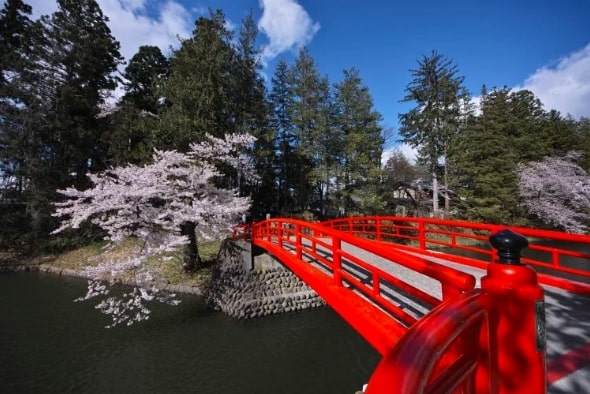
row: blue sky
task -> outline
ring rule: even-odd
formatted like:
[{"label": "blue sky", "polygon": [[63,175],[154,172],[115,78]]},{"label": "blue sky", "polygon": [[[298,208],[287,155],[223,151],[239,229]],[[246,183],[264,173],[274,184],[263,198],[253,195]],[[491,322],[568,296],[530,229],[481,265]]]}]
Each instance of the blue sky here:
[{"label": "blue sky", "polygon": [[[409,69],[415,68],[418,59],[434,50],[451,58],[465,77],[465,85],[476,97],[482,85],[531,89],[549,109],[557,109],[565,114],[590,117],[590,0],[435,0],[407,1],[369,0],[359,1],[341,0],[97,0],[104,12],[111,20],[110,25],[114,35],[121,42],[124,55],[128,60],[142,44],[158,45],[164,50],[177,43],[176,36],[187,37],[193,29],[194,21],[210,8],[222,8],[226,14],[230,27],[238,26],[242,18],[252,9],[261,30],[260,43],[265,46],[265,75],[272,76],[277,60],[282,57],[291,62],[300,46],[307,46],[323,74],[327,74],[333,83],[340,81],[343,69],[355,66],[373,95],[376,110],[384,116],[384,126],[397,129],[397,115],[410,107],[399,103],[411,78]],[[57,7],[53,0],[24,0],[33,6],[35,15],[50,13]]]}]

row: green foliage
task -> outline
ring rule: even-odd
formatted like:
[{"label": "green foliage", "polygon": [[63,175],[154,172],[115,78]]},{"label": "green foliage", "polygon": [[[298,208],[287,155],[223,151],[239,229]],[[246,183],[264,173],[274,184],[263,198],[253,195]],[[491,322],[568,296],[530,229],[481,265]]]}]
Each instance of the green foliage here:
[{"label": "green foliage", "polygon": [[334,103],[335,109],[335,128],[338,132],[336,145],[340,169],[337,175],[339,186],[339,195],[343,200],[341,204],[345,210],[358,209],[365,213],[382,211],[385,205],[379,192],[381,158],[384,141],[382,136],[383,130],[380,124],[382,117],[373,107],[373,101],[368,88],[362,84],[359,71],[354,68],[344,70],[344,79],[339,83],[335,85]]},{"label": "green foliage", "polygon": [[[582,117],[578,123],[574,122],[574,128],[577,142],[579,140],[578,147],[574,148],[582,152],[583,156],[579,163],[582,168],[589,172],[590,172],[590,118]],[[568,122],[572,120],[569,118]]]},{"label": "green foliage", "polygon": [[574,147],[577,143],[574,124],[571,120],[563,119],[556,111],[544,112],[540,102],[530,91],[518,91],[514,92],[507,88],[485,92],[481,99],[481,115],[471,117],[466,129],[456,140],[452,148],[452,160],[455,172],[454,188],[459,196],[459,208],[462,216],[472,220],[511,224],[527,224],[527,216],[519,203],[516,172],[517,164],[540,160],[545,156],[562,153]]},{"label": "green foliage", "polygon": [[102,141],[107,149],[108,165],[114,167],[129,164],[144,164],[151,160],[155,143],[154,132],[158,117],[165,108],[158,95],[158,90],[162,88],[166,82],[170,71],[168,59],[164,57],[159,48],[154,46],[141,46],[138,51],[131,59],[123,74],[125,93],[117,107],[101,116],[103,128]]},{"label": "green foliage", "polygon": [[105,163],[112,167],[122,166],[126,164],[134,164],[139,165],[147,163],[152,159],[154,146],[154,129],[158,120],[155,114],[140,109],[130,102],[123,101],[113,112],[101,119],[102,131],[101,141],[107,150],[106,154]]},{"label": "green foliage", "polygon": [[155,46],[140,46],[138,52],[132,57],[123,74],[125,80],[124,85],[126,92],[122,99],[123,103],[131,103],[136,109],[154,114],[158,114],[161,108],[157,92],[165,83],[170,73],[170,67],[168,59],[164,56],[159,48]]},{"label": "green foliage", "polygon": [[291,71],[293,102],[291,117],[293,132],[296,138],[296,153],[301,158],[299,172],[295,178],[297,182],[295,199],[297,207],[303,207],[311,205],[321,210],[324,206],[329,187],[329,180],[333,174],[333,167],[334,155],[330,154],[335,145],[335,134],[331,122],[331,105],[330,88],[328,78],[320,75],[319,70],[313,58],[306,49],[301,49]]},{"label": "green foliage", "polygon": [[33,241],[47,233],[55,223],[50,216],[51,208],[50,203],[55,200],[55,189],[73,184],[81,187],[87,183],[86,171],[103,167],[104,147],[99,143],[101,131],[97,116],[108,92],[116,87],[117,79],[113,76],[120,61],[119,45],[110,34],[106,19],[95,0],[58,0],[58,9],[54,14],[42,17],[39,22],[30,22],[26,16],[32,10],[18,1],[7,2],[5,10],[16,5],[20,10],[3,13],[3,25],[10,28],[3,32],[1,50],[11,50],[11,56],[2,56],[2,71],[10,71],[11,80],[2,82],[2,113],[2,144],[4,148],[1,159],[10,170],[19,202],[24,203]]},{"label": "green foliage", "polygon": [[232,71],[234,53],[231,42],[232,34],[226,28],[225,16],[221,10],[216,10],[209,18],[201,17],[197,20],[191,37],[182,41],[179,49],[173,52],[170,62],[170,76],[158,93],[165,98],[167,108],[160,117],[156,133],[156,146],[161,149],[174,149],[184,152],[188,151],[190,143],[202,141],[207,133],[219,138],[234,131],[230,109],[232,84],[233,80]]},{"label": "green foliage", "polygon": [[[428,56],[424,56],[418,63],[418,69],[410,70],[413,78],[406,88],[406,95],[402,102],[414,102],[416,106],[406,113],[399,114],[401,142],[408,144],[412,147],[418,148],[419,159],[432,173],[434,194],[438,194],[437,181],[441,159],[445,162],[442,164],[445,189],[449,190],[449,163],[448,152],[454,139],[461,131],[463,118],[469,113],[469,94],[463,85],[464,77],[458,75],[458,68],[451,60],[434,51]],[[433,198],[433,210],[438,212],[438,198]],[[450,208],[449,198],[445,198],[445,212],[448,213]]]},{"label": "green foliage", "polygon": [[[72,181],[77,188],[83,188],[87,183],[86,173],[90,170],[95,171],[104,168],[105,147],[96,144],[100,139],[101,132],[97,115],[101,112],[100,106],[106,101],[106,93],[115,89],[118,81],[114,74],[122,59],[119,52],[119,44],[112,35],[107,25],[108,19],[94,0],[58,0],[58,9],[54,14],[42,18],[45,31],[44,48],[47,55],[45,73],[46,79],[52,94],[47,100],[53,110],[47,113],[52,137],[49,148],[53,153],[49,166],[55,169],[53,175],[58,180],[57,187],[71,186]],[[69,175],[74,173],[74,180]]]}]

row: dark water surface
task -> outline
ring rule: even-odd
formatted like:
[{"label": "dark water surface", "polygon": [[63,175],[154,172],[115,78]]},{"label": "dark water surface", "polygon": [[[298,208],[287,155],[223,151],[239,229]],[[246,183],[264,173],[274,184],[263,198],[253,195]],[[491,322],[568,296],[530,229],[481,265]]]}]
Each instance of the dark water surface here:
[{"label": "dark water surface", "polygon": [[366,384],[380,357],[362,338],[328,307],[319,309],[252,320],[234,320],[220,313],[208,311],[197,297],[185,297],[178,307],[158,306],[149,321],[129,327],[103,328],[109,320],[94,309],[93,301],[71,302],[84,293],[86,284],[84,280],[39,273],[0,274],[0,393],[197,393],[278,394],[325,393],[352,394]]}]

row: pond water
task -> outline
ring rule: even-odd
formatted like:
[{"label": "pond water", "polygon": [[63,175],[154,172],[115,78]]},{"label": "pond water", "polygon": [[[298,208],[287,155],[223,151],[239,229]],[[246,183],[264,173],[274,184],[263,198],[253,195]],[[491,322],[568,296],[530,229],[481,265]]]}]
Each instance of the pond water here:
[{"label": "pond water", "polygon": [[370,346],[329,307],[251,320],[236,320],[206,309],[198,297],[183,297],[180,306],[156,306],[149,321],[129,327],[103,328],[110,321],[95,309],[92,301],[73,303],[74,299],[85,293],[86,280],[39,273],[0,274],[0,393],[232,393],[242,394],[267,393],[280,394],[323,393],[353,394],[367,382],[380,357]]}]

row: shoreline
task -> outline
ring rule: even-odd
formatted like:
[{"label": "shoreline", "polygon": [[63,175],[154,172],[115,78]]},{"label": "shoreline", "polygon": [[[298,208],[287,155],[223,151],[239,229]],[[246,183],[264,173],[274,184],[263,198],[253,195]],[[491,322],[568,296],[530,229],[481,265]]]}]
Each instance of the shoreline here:
[{"label": "shoreline", "polygon": [[[56,267],[48,263],[40,263],[25,263],[21,264],[17,263],[0,263],[0,274],[15,272],[39,272],[62,276],[75,277],[83,279],[91,279],[93,278],[79,271],[67,268]],[[157,285],[161,290],[198,296],[204,296],[206,284],[190,286],[188,285],[180,285],[161,283]],[[134,286],[138,285],[134,281],[126,280],[119,280],[117,283],[130,286]]]}]

